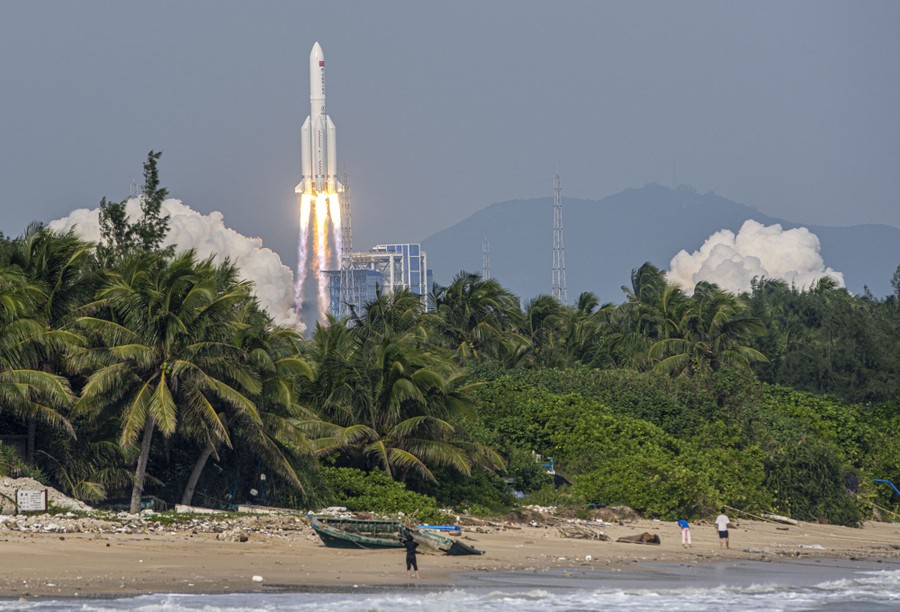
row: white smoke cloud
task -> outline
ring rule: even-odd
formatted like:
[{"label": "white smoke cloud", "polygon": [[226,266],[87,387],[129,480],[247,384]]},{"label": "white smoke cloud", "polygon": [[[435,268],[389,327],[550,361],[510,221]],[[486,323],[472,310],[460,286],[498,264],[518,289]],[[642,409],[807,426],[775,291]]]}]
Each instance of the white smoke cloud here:
[{"label": "white smoke cloud", "polygon": [[690,254],[683,249],[671,261],[667,278],[690,293],[699,281],[713,282],[723,289],[733,293],[750,291],[752,278],[759,277],[782,280],[804,291],[824,276],[830,278],[840,287],[844,286],[843,274],[826,267],[820,253],[820,244],[817,236],[804,227],[784,231],[780,225],[766,226],[753,220],[746,220],[736,235],[729,230],[723,229],[711,235],[698,250]]},{"label": "white smoke cloud", "polygon": [[[299,320],[293,307],[293,275],[291,269],[284,265],[276,253],[263,246],[261,238],[250,238],[224,226],[222,213],[215,211],[206,216],[193,210],[178,199],[166,199],[162,205],[162,211],[169,216],[169,232],[161,246],[173,245],[179,251],[193,248],[201,260],[214,255],[215,263],[221,263],[227,258],[236,266],[242,279],[254,282],[254,294],[277,324],[291,326],[301,331],[305,328]],[[80,238],[95,242],[100,241],[99,209],[77,209],[66,217],[50,222],[48,226],[51,230],[63,232],[73,229]],[[140,204],[137,198],[128,199],[126,210],[129,218],[133,220],[140,217]]]}]

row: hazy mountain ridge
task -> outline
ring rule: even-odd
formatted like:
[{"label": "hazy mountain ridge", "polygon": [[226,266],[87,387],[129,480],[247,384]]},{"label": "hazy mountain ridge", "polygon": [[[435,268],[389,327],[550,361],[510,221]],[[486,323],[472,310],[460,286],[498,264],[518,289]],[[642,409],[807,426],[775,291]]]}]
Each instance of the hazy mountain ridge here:
[{"label": "hazy mountain ridge", "polygon": [[[620,302],[623,298],[620,286],[629,284],[631,271],[647,260],[665,270],[679,250],[696,251],[711,234],[724,228],[736,232],[748,218],[767,225],[780,224],[785,230],[804,226],[819,237],[824,264],[843,273],[848,289],[859,294],[866,285],[879,298],[893,292],[889,282],[900,261],[900,229],[891,226],[867,224],[844,227],[819,226],[780,220],[711,192],[702,195],[687,187],[672,189],[656,184],[626,190],[598,201],[563,197],[563,216],[568,296],[571,303],[581,291],[592,290],[604,301]],[[552,256],[552,197],[496,203],[423,241],[436,282],[447,283],[458,270],[482,272],[482,239],[489,240],[492,276],[525,299],[550,291]]]}]

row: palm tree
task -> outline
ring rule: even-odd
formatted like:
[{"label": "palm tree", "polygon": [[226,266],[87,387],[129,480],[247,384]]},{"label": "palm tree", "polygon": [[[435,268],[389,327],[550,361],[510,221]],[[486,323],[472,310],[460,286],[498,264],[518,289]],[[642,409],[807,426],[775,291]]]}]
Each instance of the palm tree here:
[{"label": "palm tree", "polygon": [[658,339],[649,350],[651,358],[659,360],[656,366],[659,370],[675,374],[683,372],[690,375],[719,369],[724,364],[748,371],[752,362],[767,360],[764,355],[749,345],[749,340],[765,331],[760,321],[752,315],[744,301],[710,283],[700,282],[696,287],[684,310],[675,336]]},{"label": "palm tree", "polygon": [[662,271],[648,262],[632,272],[631,279],[631,287],[623,287],[627,300],[619,309],[616,318],[618,333],[614,341],[616,345],[616,352],[632,366],[642,370],[651,367],[648,352],[655,342],[676,335],[683,313],[687,297],[678,286],[668,281]]},{"label": "palm tree", "polygon": [[476,274],[460,272],[447,287],[437,288],[433,294],[438,317],[437,324],[440,337],[454,353],[458,363],[464,364],[473,359],[496,356],[505,351],[500,345],[520,345],[528,343],[517,331],[523,320],[517,297],[505,289],[494,279],[484,279]]},{"label": "palm tree", "polygon": [[[260,380],[260,392],[252,397],[260,417],[259,422],[224,405],[219,415],[230,431],[232,439],[245,445],[280,475],[302,491],[303,485],[292,464],[297,455],[314,455],[316,450],[306,433],[316,416],[298,402],[301,381],[311,381],[314,375],[310,365],[300,354],[301,338],[294,330],[272,325],[271,319],[251,303],[243,308],[239,318],[242,324],[233,335],[232,342],[243,351],[249,366]],[[207,428],[197,413],[188,413],[182,423],[187,436],[197,438],[202,445],[202,450],[184,487],[181,503],[190,506],[202,471],[211,456],[218,458],[218,449],[226,440],[215,437],[216,431]]]},{"label": "palm tree", "polygon": [[565,367],[568,363],[564,344],[567,321],[570,317],[571,311],[564,306],[553,296],[542,294],[527,302],[524,309],[524,320],[521,333],[529,342],[531,362],[535,365],[541,367]]},{"label": "palm tree", "polygon": [[59,330],[71,318],[74,311],[92,298],[99,283],[97,264],[93,257],[93,244],[78,239],[72,231],[64,234],[55,233],[39,224],[32,224],[23,236],[15,241],[10,257],[10,265],[17,267],[33,282],[41,285],[42,293],[37,309],[51,330]]},{"label": "palm tree", "polygon": [[395,290],[387,294],[378,286],[375,298],[364,305],[363,313],[353,312],[350,318],[351,325],[355,327],[357,334],[363,341],[370,336],[389,337],[410,332],[424,334],[426,330],[423,323],[426,319],[424,312],[424,307],[420,296],[407,289]]},{"label": "palm tree", "polygon": [[[468,475],[473,465],[496,468],[503,465],[500,457],[488,448],[459,438],[454,422],[471,410],[470,388],[464,375],[429,341],[425,320],[420,318],[400,331],[395,326],[383,326],[384,321],[410,320],[404,318],[406,299],[391,302],[375,301],[370,322],[368,309],[352,328],[332,320],[328,326],[317,329],[311,357],[317,367],[314,402],[332,427],[320,431],[319,447],[352,453],[371,465],[378,465],[393,478],[401,479],[411,472],[433,481],[432,467],[444,465]],[[399,306],[401,313],[392,313],[382,310],[392,304]]]},{"label": "palm tree", "polygon": [[618,337],[617,328],[613,323],[613,318],[616,312],[615,306],[610,303],[600,305],[599,300],[593,292],[582,292],[573,308],[568,309],[565,321],[565,334],[564,345],[568,363],[580,363],[595,367],[614,367],[618,362],[614,357],[615,343]]},{"label": "palm tree", "polygon": [[[34,295],[33,318],[45,328],[39,337],[35,337],[36,362],[34,367],[50,374],[66,374],[66,356],[75,348],[81,346],[83,338],[68,325],[82,305],[92,299],[99,279],[92,251],[93,245],[79,240],[73,233],[57,234],[38,224],[32,224],[23,236],[13,242],[9,254],[9,265],[21,271],[27,280],[40,290]],[[28,418],[28,430],[26,459],[34,461],[36,418]]]},{"label": "palm tree", "polygon": [[42,297],[40,288],[31,283],[18,271],[5,266],[0,269],[0,410],[6,410],[24,421],[39,420],[55,428],[64,430],[73,437],[75,432],[68,420],[61,412],[73,404],[74,398],[68,381],[62,377],[36,368],[39,361],[39,347],[46,337],[44,325],[30,316]]},{"label": "palm tree", "polygon": [[97,416],[111,411],[120,422],[119,444],[125,449],[140,448],[134,474],[130,507],[132,513],[138,511],[145,481],[153,434],[157,430],[167,438],[177,430],[179,419],[190,413],[193,423],[202,423],[209,433],[207,438],[230,444],[229,432],[216,405],[226,406],[245,419],[259,424],[261,420],[251,396],[260,392],[260,381],[247,366],[241,350],[228,341],[237,324],[235,309],[249,298],[249,286],[240,282],[221,287],[221,276],[209,260],[197,264],[191,251],[169,261],[160,253],[141,253],[124,260],[120,271],[110,277],[92,307],[97,314],[78,317],[78,324],[93,344],[73,357],[75,363],[90,373],[75,410]]},{"label": "palm tree", "polygon": [[109,488],[118,488],[127,484],[130,480],[130,475],[125,468],[123,453],[118,444],[108,440],[99,440],[80,443],[66,443],[53,447],[59,457],[45,451],[39,451],[47,466],[62,490],[76,499],[93,503],[105,500]]}]

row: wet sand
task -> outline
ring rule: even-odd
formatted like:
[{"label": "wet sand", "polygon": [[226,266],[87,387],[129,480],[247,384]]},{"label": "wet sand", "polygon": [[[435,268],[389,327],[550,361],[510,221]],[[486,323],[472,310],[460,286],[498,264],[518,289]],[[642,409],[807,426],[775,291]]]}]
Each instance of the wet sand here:
[{"label": "wet sand", "polygon": [[[604,528],[610,539],[647,532],[659,535],[663,543],[657,546],[560,538],[555,527],[510,526],[463,529],[464,540],[487,553],[482,556],[451,557],[426,553],[418,555],[422,580],[410,581],[406,575],[403,549],[375,551],[325,548],[308,527],[289,534],[251,532],[248,542],[217,541],[215,534],[177,530],[141,535],[101,533],[47,534],[0,530],[0,598],[119,596],[159,592],[192,593],[259,592],[395,587],[414,584],[429,588],[455,584],[553,584],[566,587],[566,580],[603,577],[608,587],[643,580],[663,581],[710,580],[715,584],[757,576],[806,576],[819,581],[863,567],[871,559],[872,568],[900,569],[900,524],[869,522],[859,529],[812,524],[789,526],[742,520],[731,532],[731,550],[720,550],[714,525],[698,525],[693,528],[693,548],[681,548],[679,529],[672,523],[644,520]],[[793,569],[789,573],[778,568],[784,563]]]},{"label": "wet sand", "polygon": [[488,587],[499,589],[533,588],[540,589],[586,588],[627,590],[644,589],[660,590],[693,588],[699,589],[723,586],[742,588],[757,586],[807,587],[831,581],[841,580],[862,573],[889,571],[900,571],[900,558],[874,558],[859,560],[828,558],[805,558],[807,559],[765,560],[735,559],[731,561],[673,562],[643,562],[615,568],[583,566],[574,568],[558,568],[512,572],[488,572],[459,576],[471,587]]}]

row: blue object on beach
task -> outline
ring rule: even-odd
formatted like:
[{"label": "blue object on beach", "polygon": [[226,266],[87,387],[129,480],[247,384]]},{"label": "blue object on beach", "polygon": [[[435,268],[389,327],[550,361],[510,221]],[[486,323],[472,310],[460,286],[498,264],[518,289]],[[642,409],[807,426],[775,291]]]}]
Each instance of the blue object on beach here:
[{"label": "blue object on beach", "polygon": [[453,525],[418,525],[418,529],[426,529],[442,531],[461,531],[461,527]]},{"label": "blue object on beach", "polygon": [[900,495],[900,490],[891,480],[883,479],[874,479],[874,482],[879,483],[885,483],[889,485],[897,494],[898,495]]},{"label": "blue object on beach", "polygon": [[555,474],[555,463],[553,457],[549,455],[548,460],[549,462],[542,465],[542,466],[547,472],[551,474]]}]

